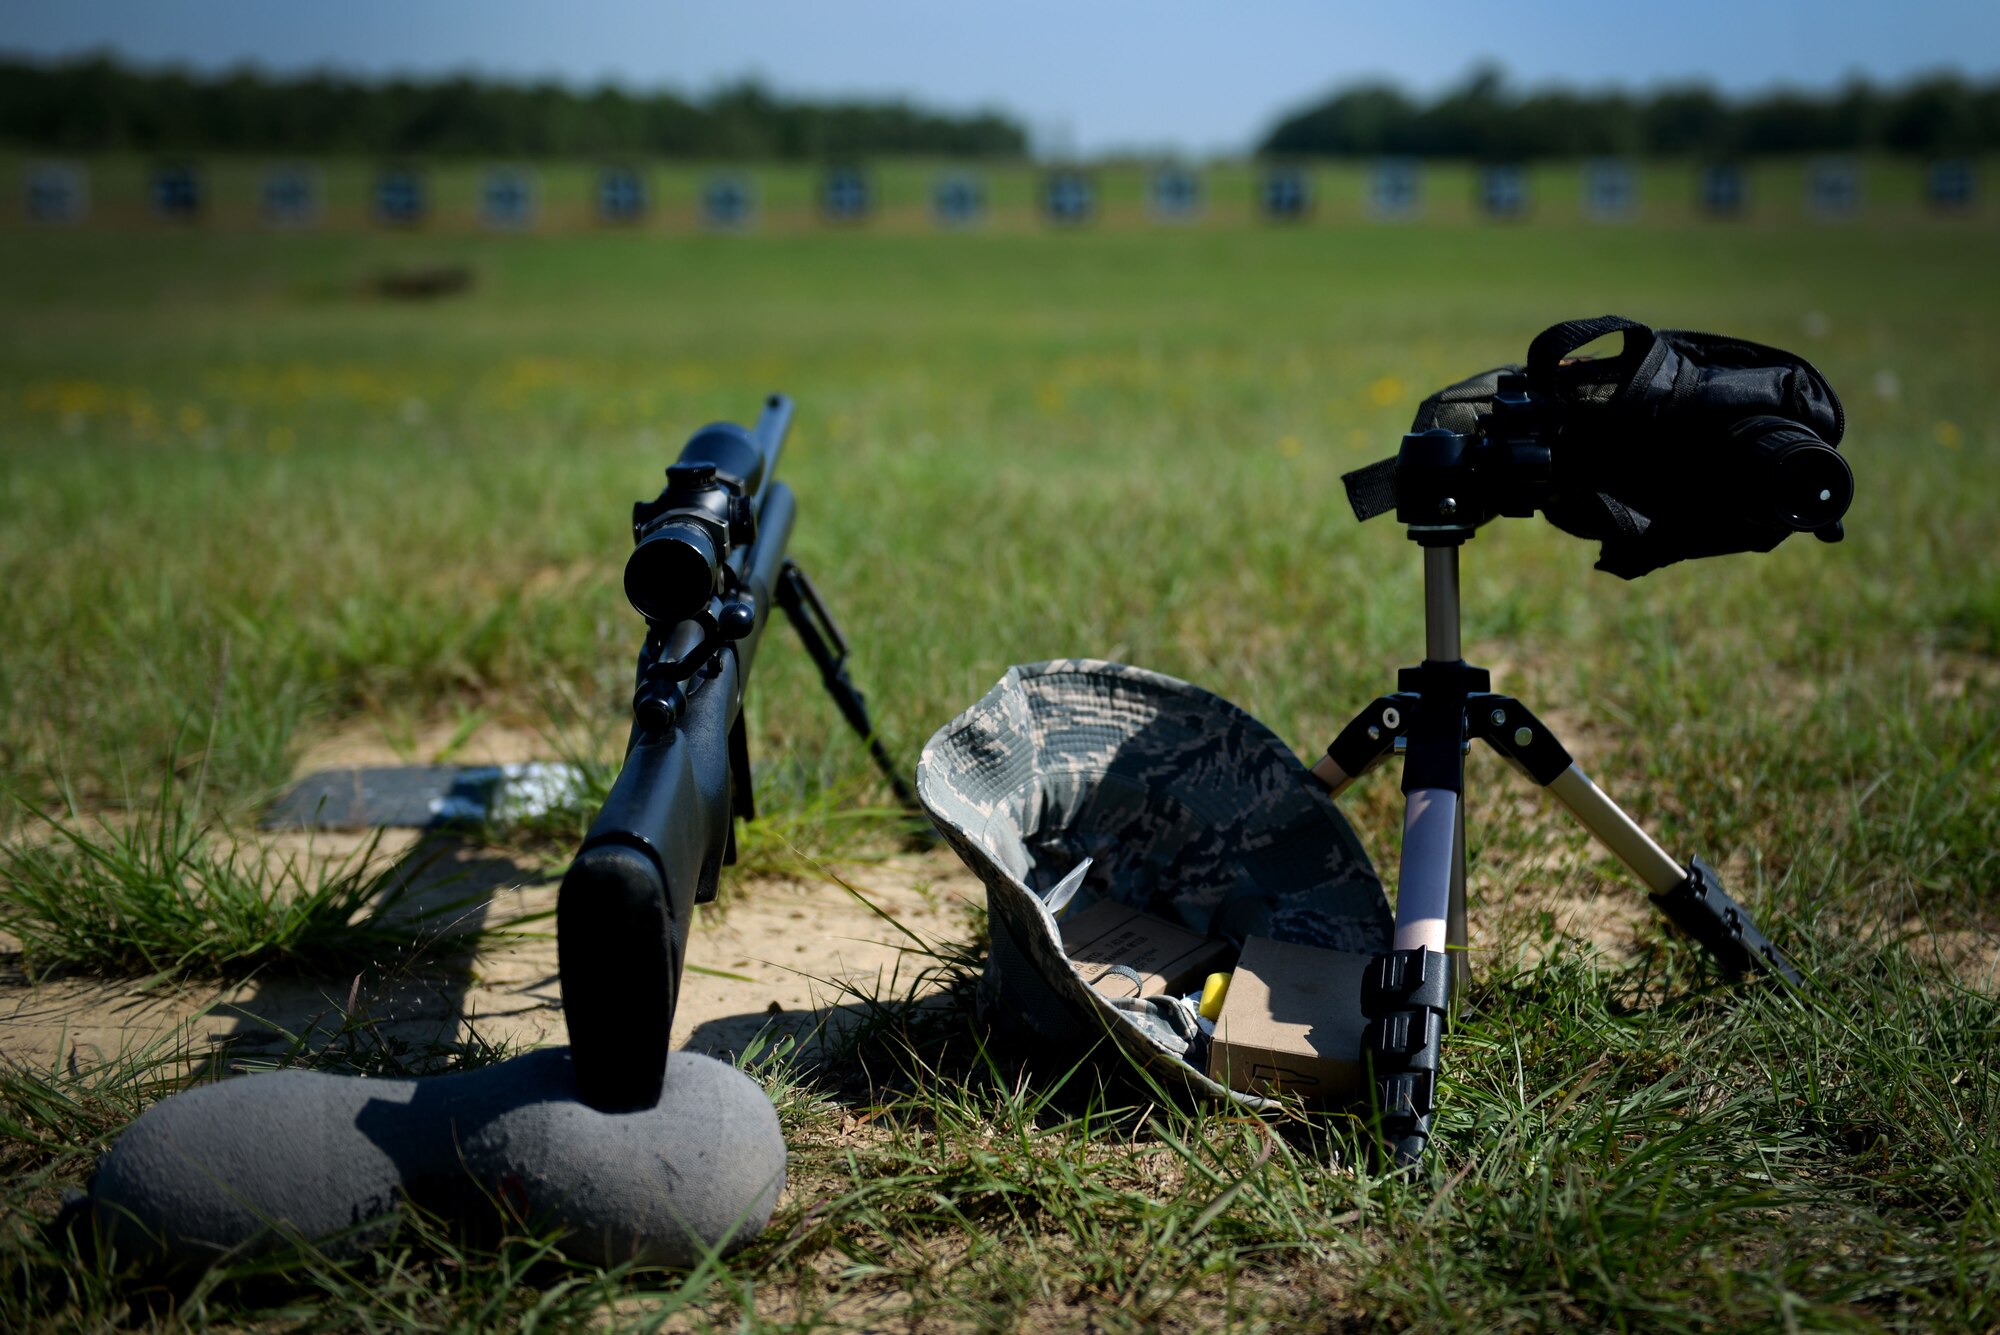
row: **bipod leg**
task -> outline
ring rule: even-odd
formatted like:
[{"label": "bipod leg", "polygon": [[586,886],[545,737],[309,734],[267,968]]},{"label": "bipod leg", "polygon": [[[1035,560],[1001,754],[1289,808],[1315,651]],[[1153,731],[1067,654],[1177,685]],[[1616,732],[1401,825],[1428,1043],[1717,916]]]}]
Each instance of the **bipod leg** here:
[{"label": "bipod leg", "polygon": [[1518,701],[1491,693],[1468,700],[1468,717],[1471,729],[1563,803],[1596,840],[1621,860],[1649,889],[1652,902],[1680,929],[1703,946],[1731,976],[1739,977],[1752,971],[1776,975],[1796,986],[1804,985],[1796,969],[1757,927],[1746,910],[1725,892],[1713,868],[1697,856],[1683,864],[1676,861],[1575,764],[1574,760],[1546,726]]},{"label": "bipod leg", "polygon": [[795,561],[785,559],[777,581],[776,597],[821,674],[823,686],[850,727],[863,740],[873,760],[890,785],[899,804],[913,813],[922,814],[922,809],[908,783],[880,741],[868,714],[865,698],[845,669],[849,644],[821,600],[814,586]]}]

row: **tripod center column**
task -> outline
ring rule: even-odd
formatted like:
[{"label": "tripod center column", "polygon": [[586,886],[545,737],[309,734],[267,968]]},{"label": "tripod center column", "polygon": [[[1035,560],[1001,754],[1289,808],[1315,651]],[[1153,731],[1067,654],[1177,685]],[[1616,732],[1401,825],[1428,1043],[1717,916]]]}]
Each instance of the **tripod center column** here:
[{"label": "tripod center column", "polygon": [[1427,661],[1446,663],[1461,661],[1459,550],[1456,542],[1424,546],[1424,584]]}]

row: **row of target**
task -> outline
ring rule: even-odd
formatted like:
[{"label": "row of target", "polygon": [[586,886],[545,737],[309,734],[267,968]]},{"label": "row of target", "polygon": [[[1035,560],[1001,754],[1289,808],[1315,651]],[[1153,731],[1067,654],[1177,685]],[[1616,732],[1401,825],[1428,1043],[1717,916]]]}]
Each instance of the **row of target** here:
[{"label": "row of target", "polygon": [[[80,222],[89,212],[88,173],[80,163],[37,161],[25,172],[24,207],[30,220],[55,224]],[[287,165],[269,168],[259,181],[258,211],[272,226],[310,226],[322,216],[325,192],[319,172],[309,166]],[[486,168],[478,185],[480,220],[494,228],[531,229],[539,216],[540,194],[535,173],[522,167]],[[415,166],[388,166],[374,175],[369,208],[377,222],[389,226],[418,226],[431,216],[433,201],[428,174]],[[1601,219],[1630,218],[1639,211],[1639,171],[1623,159],[1601,159],[1583,164],[1580,202],[1585,215]],[[1096,174],[1084,168],[1053,168],[1040,173],[1037,195],[1040,212],[1052,225],[1088,224],[1100,211],[1100,190]],[[1851,159],[1826,158],[1807,165],[1804,204],[1813,215],[1835,218],[1857,214],[1864,203],[1863,172]],[[648,219],[655,202],[643,169],[618,164],[599,169],[592,189],[595,214],[606,225],[632,225]],[[1254,179],[1254,208],[1272,221],[1299,221],[1311,216],[1315,205],[1314,174],[1299,164],[1263,166]],[[174,161],[155,166],[146,183],[152,213],[168,220],[198,220],[210,204],[206,179],[197,165]],[[702,223],[714,229],[752,227],[759,209],[755,177],[734,171],[713,173],[700,185],[698,208]],[[863,223],[879,208],[877,185],[865,169],[835,166],[817,180],[816,203],[821,217],[837,224]],[[1413,160],[1374,163],[1368,174],[1367,199],[1372,212],[1387,219],[1416,216],[1423,206],[1423,171]],[[1159,221],[1193,220],[1202,214],[1207,191],[1201,174],[1185,167],[1153,169],[1144,184],[1148,211]],[[1532,208],[1530,173],[1520,165],[1486,165],[1474,172],[1474,206],[1481,215],[1501,219],[1523,217]],[[932,216],[941,227],[975,226],[989,209],[986,183],[978,173],[951,170],[934,178],[930,199]],[[1750,171],[1739,163],[1712,163],[1696,171],[1696,208],[1716,217],[1742,215],[1751,205]],[[1977,178],[1970,160],[1950,159],[1930,163],[1922,178],[1923,202],[1941,210],[1967,210],[1977,201]]]}]

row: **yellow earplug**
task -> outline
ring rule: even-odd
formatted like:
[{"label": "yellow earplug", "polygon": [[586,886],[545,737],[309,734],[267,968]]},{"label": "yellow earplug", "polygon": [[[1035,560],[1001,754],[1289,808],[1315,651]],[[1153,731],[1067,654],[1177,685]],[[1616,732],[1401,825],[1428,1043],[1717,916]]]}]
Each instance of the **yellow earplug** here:
[{"label": "yellow earplug", "polygon": [[1229,987],[1231,975],[1227,973],[1213,973],[1208,976],[1204,984],[1198,1010],[1199,1016],[1213,1021],[1219,1017]]}]

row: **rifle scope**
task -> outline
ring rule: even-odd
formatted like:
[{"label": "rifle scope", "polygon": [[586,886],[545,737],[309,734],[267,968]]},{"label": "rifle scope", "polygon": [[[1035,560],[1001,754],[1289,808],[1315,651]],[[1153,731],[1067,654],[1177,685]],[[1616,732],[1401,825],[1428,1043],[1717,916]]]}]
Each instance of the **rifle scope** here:
[{"label": "rifle scope", "polygon": [[715,423],[696,432],[667,471],[667,486],[655,501],[635,503],[633,522],[635,545],[624,572],[624,590],[632,606],[651,623],[667,628],[699,615],[718,591],[722,569],[732,552],[755,540],[759,493],[772,472],[791,416],[791,401],[774,396],[753,433],[732,423]]}]

